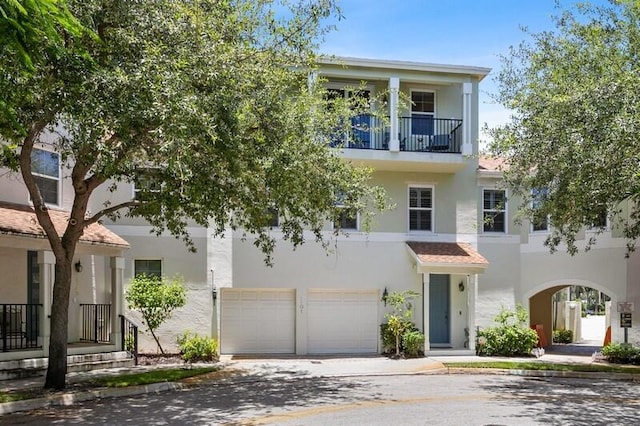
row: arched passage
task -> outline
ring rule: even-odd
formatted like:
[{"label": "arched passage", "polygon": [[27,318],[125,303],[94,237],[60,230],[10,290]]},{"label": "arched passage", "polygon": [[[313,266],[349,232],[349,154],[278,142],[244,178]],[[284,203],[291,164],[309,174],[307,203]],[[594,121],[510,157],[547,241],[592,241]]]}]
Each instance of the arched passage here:
[{"label": "arched passage", "polygon": [[542,324],[546,340],[548,344],[552,344],[553,322],[553,306],[552,299],[555,293],[570,286],[579,286],[592,288],[608,295],[615,306],[615,300],[619,300],[617,295],[610,289],[597,283],[584,280],[568,279],[563,279],[541,284],[523,295],[523,305],[528,307],[531,325],[538,324]]}]

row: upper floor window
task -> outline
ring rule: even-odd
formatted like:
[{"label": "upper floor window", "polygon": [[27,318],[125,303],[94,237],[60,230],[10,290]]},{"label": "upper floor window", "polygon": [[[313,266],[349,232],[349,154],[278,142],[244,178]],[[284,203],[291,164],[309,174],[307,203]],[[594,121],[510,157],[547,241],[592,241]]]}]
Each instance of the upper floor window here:
[{"label": "upper floor window", "polygon": [[[354,113],[350,120],[350,130],[349,135],[345,135],[348,142],[347,146],[353,148],[371,148],[372,116],[367,113]],[[351,89],[332,87],[327,90],[327,95],[330,100],[339,99],[349,100],[351,108],[360,110],[364,107],[369,105],[371,97],[371,91],[364,89]],[[336,136],[332,145],[336,146],[344,142],[340,136]]]},{"label": "upper floor window", "polygon": [[269,221],[268,226],[272,228],[279,227],[280,223],[280,218],[278,208],[277,210],[275,207],[271,207],[267,209],[267,212],[269,216]]},{"label": "upper floor window", "polygon": [[485,189],[483,192],[483,228],[484,232],[506,232],[506,195],[504,190],[489,190]]},{"label": "upper floor window", "polygon": [[134,277],[142,274],[160,279],[162,276],[162,261],[159,259],[136,259],[134,262]]},{"label": "upper floor window", "polygon": [[532,228],[533,232],[544,232],[548,231],[549,225],[549,219],[547,215],[539,211],[542,204],[544,200],[547,196],[547,189],[533,189],[532,208],[534,212],[532,220]]},{"label": "upper floor window", "polygon": [[409,187],[409,231],[433,231],[433,188],[427,187]]},{"label": "upper floor window", "polygon": [[605,228],[607,228],[608,224],[608,216],[607,212],[606,207],[601,207],[597,209],[596,217],[591,224],[590,229]]},{"label": "upper floor window", "polygon": [[347,207],[344,202],[344,194],[340,194],[336,202],[336,206],[339,211],[338,217],[334,220],[333,225],[334,229],[353,230],[358,230],[358,214]]},{"label": "upper floor window", "polygon": [[31,160],[32,172],[35,182],[39,189],[44,202],[48,204],[59,205],[60,162],[60,158],[58,153],[37,148],[33,148],[31,152]]},{"label": "upper floor window", "polygon": [[416,135],[434,135],[435,102],[435,92],[417,91],[411,91],[411,134]]},{"label": "upper floor window", "polygon": [[150,173],[139,174],[135,179],[133,187],[133,193],[134,199],[140,200],[144,200],[146,195],[147,199],[149,194],[161,192],[161,184],[158,179],[153,176],[153,172],[148,172]]}]

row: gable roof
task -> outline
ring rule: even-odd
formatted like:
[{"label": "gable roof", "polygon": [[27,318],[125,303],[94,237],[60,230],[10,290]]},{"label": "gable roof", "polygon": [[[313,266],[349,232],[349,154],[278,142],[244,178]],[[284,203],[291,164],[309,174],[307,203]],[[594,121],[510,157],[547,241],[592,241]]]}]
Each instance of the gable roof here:
[{"label": "gable roof", "polygon": [[[16,204],[4,202],[0,202],[0,234],[37,238],[46,238],[45,232],[38,222],[37,218],[32,206]],[[85,228],[83,233],[80,238],[79,243],[108,246],[123,248],[129,248],[128,242],[102,225],[97,223],[93,223]],[[48,211],[55,228],[59,236],[62,236],[66,228],[69,216],[69,212],[53,209],[49,209]]]},{"label": "gable roof", "polygon": [[488,261],[468,243],[423,242],[406,242],[410,252],[415,259],[419,268],[417,272],[474,273],[483,272],[489,265]]},{"label": "gable roof", "polygon": [[478,171],[496,172],[500,172],[506,167],[506,163],[504,158],[481,155],[478,161]]}]

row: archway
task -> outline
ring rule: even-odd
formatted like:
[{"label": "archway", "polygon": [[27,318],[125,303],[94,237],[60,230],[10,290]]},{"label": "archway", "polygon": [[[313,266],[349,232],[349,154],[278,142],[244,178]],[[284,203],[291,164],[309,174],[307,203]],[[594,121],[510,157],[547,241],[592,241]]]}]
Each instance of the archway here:
[{"label": "archway", "polygon": [[[604,293],[614,306],[618,298],[616,294],[606,287],[593,282],[583,280],[565,279],[541,284],[524,295],[524,306],[528,305],[531,325],[542,325],[543,339],[547,347],[552,345],[554,325],[558,325],[558,321],[554,322],[554,316],[557,321],[558,311],[554,307],[554,295],[567,289],[573,287],[592,289],[597,292]],[[582,320],[581,303],[568,303],[567,308],[568,312],[562,311],[562,319],[567,321],[561,321],[561,328],[576,329],[579,335],[574,336],[574,340],[578,343],[582,340],[600,340],[596,345],[601,346],[602,342],[600,336],[604,336],[604,329],[602,332],[590,330],[585,335],[591,339],[583,339],[581,325],[586,323],[586,327],[599,327],[600,322],[604,328],[610,322],[606,319],[586,321]]]}]

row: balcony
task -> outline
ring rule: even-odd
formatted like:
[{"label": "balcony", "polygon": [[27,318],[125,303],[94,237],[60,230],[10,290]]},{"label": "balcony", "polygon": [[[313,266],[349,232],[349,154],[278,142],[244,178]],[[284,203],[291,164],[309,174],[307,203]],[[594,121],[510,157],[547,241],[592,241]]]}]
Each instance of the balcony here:
[{"label": "balcony", "polygon": [[333,141],[331,146],[343,149],[342,156],[356,163],[376,168],[377,170],[400,171],[427,171],[453,173],[463,168],[466,164],[462,155],[463,123],[462,119],[450,119],[436,118],[426,115],[414,115],[410,117],[399,117],[397,126],[398,132],[397,149],[393,150],[388,121],[372,115],[363,114],[352,118],[349,132]]}]

